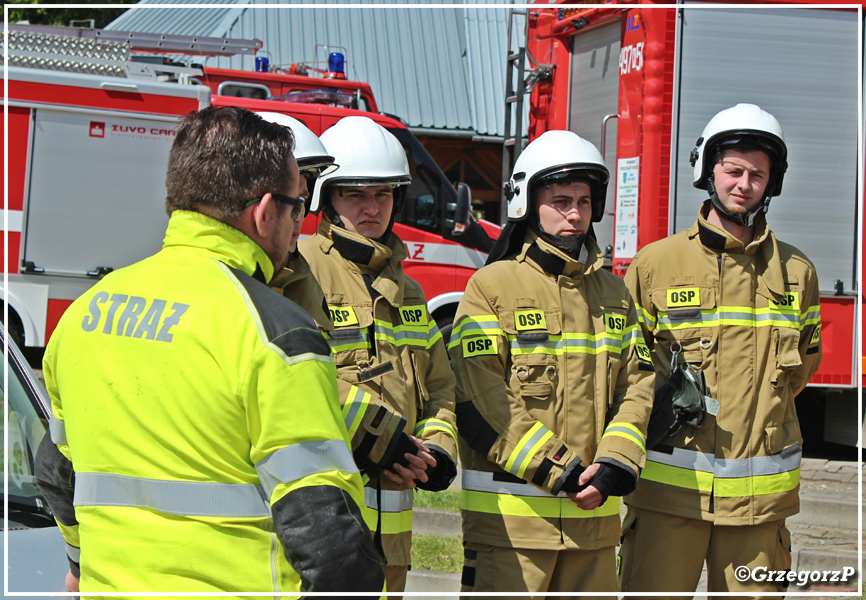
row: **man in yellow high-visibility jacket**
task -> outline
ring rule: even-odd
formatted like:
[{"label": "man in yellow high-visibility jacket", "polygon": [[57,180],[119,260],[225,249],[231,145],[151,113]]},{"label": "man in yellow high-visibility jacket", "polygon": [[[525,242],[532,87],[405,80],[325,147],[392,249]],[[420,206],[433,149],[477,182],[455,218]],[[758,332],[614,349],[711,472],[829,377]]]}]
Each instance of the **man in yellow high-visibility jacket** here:
[{"label": "man in yellow high-visibility jacket", "polygon": [[694,592],[706,561],[709,592],[782,592],[786,583],[741,581],[742,567],[783,571],[791,567],[790,538],[784,520],[798,512],[799,469],[802,443],[794,399],[818,369],[821,357],[820,313],[817,275],[811,262],[797,249],[776,239],[764,217],[771,198],[780,194],[788,152],[778,120],[755,105],[741,104],[722,111],[710,120],[692,153],[695,186],[709,192],[694,227],[641,249],[630,267],[625,280],[639,307],[643,332],[654,359],[657,388],[667,382],[673,366],[689,365],[702,371],[707,387],[703,424],[664,428],[661,442],[649,450],[644,471],[635,492],[625,499],[630,508],[623,525],[620,582],[622,592]]},{"label": "man in yellow high-visibility jacket", "polygon": [[295,218],[299,210],[298,176],[291,131],[238,108],[208,108],[182,119],[169,158],[166,204],[170,219],[161,253],[108,275],[69,308],[51,339],[42,365],[52,403],[51,438],[40,445],[37,468],[40,484],[66,539],[71,566],[85,595],[109,592],[266,592],[295,598],[304,592],[383,591],[384,575],[362,514],[363,492],[337,399],[336,373],[329,349],[310,316],[265,285],[286,260]]}]

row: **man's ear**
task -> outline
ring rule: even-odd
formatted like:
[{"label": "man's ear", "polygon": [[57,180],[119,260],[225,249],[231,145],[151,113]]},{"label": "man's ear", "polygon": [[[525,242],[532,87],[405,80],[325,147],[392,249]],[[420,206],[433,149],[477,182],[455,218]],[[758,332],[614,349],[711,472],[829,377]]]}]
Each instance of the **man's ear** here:
[{"label": "man's ear", "polygon": [[276,207],[271,193],[265,193],[260,201],[254,204],[251,216],[253,225],[257,234],[262,238],[266,238],[270,236],[274,229],[276,220]]}]

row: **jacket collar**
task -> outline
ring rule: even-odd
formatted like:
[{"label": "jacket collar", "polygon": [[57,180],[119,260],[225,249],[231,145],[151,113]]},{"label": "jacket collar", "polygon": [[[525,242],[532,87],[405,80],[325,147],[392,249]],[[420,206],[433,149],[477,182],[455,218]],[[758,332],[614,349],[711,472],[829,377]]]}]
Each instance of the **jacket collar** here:
[{"label": "jacket collar", "polygon": [[388,300],[394,306],[402,306],[405,281],[401,262],[408,256],[404,243],[396,234],[390,232],[386,245],[333,225],[322,218],[317,231],[322,249],[327,254],[333,252],[342,258],[346,268],[369,278],[372,282],[372,287]]},{"label": "jacket collar", "polygon": [[173,248],[216,259],[230,267],[240,270],[264,283],[268,282],[274,274],[274,266],[264,250],[245,234],[232,226],[200,213],[191,211],[175,210],[171,214],[163,243],[163,249]]},{"label": "jacket collar", "polygon": [[723,250],[732,253],[740,253],[753,254],[758,252],[761,245],[770,238],[771,234],[764,213],[759,213],[755,219],[753,240],[746,246],[739,240],[724,229],[708,222],[707,218],[712,205],[710,200],[706,200],[700,208],[696,224],[697,232],[703,245],[708,248],[719,251]]},{"label": "jacket collar", "polygon": [[553,246],[541,238],[529,228],[526,234],[521,252],[517,255],[517,260],[523,262],[528,260],[543,271],[556,277],[562,275],[571,278],[577,278],[594,272],[603,267],[603,258],[596,242],[590,236],[586,237],[578,260],[572,257]]},{"label": "jacket collar", "polygon": [[701,207],[695,224],[688,232],[690,238],[698,238],[703,247],[711,251],[738,254],[755,255],[757,262],[765,264],[760,285],[765,295],[770,295],[778,299],[784,296],[785,288],[785,279],[776,238],[768,226],[764,213],[759,213],[755,220],[753,241],[746,245],[722,228],[710,223],[707,218],[712,201],[707,200]]},{"label": "jacket collar", "polygon": [[287,265],[274,275],[273,279],[269,283],[270,287],[280,288],[284,288],[299,280],[303,279],[311,274],[311,270],[307,262],[297,249],[294,253],[290,253]]}]

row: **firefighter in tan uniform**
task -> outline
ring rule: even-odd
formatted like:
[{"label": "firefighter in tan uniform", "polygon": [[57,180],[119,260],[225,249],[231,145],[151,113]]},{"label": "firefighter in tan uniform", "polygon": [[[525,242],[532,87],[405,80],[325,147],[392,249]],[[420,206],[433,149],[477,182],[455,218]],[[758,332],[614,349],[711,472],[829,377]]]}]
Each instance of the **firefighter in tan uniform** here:
[{"label": "firefighter in tan uniform", "polygon": [[616,592],[615,549],[619,534],[619,497],[633,491],[645,459],[645,434],[652,401],[652,366],[638,323],[637,312],[622,280],[602,269],[603,258],[589,226],[602,218],[609,174],[597,149],[571,132],[549,131],[530,144],[517,160],[512,178],[506,185],[509,220],[484,267],[471,278],[458,309],[449,349],[457,378],[457,425],[462,438],[464,563],[462,590],[466,592]]},{"label": "firefighter in tan uniform", "polygon": [[781,192],[787,152],[781,128],[775,118],[755,105],[741,104],[718,113],[708,124],[692,153],[695,186],[710,192],[693,227],[639,251],[625,279],[640,309],[645,338],[653,354],[657,386],[667,381],[672,365],[688,363],[704,372],[708,394],[704,422],[698,427],[685,425],[650,450],[638,489],[625,500],[630,508],[623,524],[620,582],[622,592],[694,592],[706,561],[709,592],[742,591],[752,593],[783,591],[784,583],[739,582],[734,571],[742,566],[781,570],[791,568],[790,539],[784,520],[799,511],[798,491],[801,439],[794,399],[818,369],[821,353],[818,281],[814,267],[799,250],[776,239],[764,218],[770,199]]},{"label": "firefighter in tan uniform", "polygon": [[313,317],[320,329],[327,331],[333,330],[322,290],[311,272],[309,265],[296,247],[303,221],[309,208],[310,198],[317,180],[321,175],[332,173],[338,168],[332,156],[330,156],[319,138],[300,121],[287,115],[270,112],[256,113],[265,120],[289,128],[293,133],[295,141],[294,155],[297,160],[300,176],[298,195],[305,200],[305,209],[294,222],[294,229],[289,249],[289,262],[274,277],[268,284],[275,291],[294,301]]},{"label": "firefighter in tan uniform", "polygon": [[345,117],[321,136],[321,140],[340,168],[334,172],[322,175],[316,183],[310,210],[324,215],[315,235],[300,242],[299,248],[324,294],[333,330],[326,333],[338,370],[338,384],[343,413],[357,464],[369,478],[364,493],[369,523],[383,552],[388,592],[403,592],[410,561],[413,487],[437,491],[446,489],[456,476],[457,438],[454,412],[454,377],[440,331],[428,311],[421,287],[403,273],[402,261],[407,256],[404,243],[391,231],[395,214],[400,210],[411,177],[404,149],[393,135],[367,117]]}]

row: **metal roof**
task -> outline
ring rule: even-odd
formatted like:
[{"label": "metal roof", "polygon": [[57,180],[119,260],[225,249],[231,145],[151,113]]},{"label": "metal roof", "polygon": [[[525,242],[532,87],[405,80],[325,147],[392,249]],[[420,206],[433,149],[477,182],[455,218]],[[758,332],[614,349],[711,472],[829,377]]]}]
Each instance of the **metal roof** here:
[{"label": "metal roof", "polygon": [[[456,131],[485,136],[502,136],[504,117],[505,60],[509,9],[501,6],[488,8],[464,7],[463,0],[440,1],[438,7],[427,6],[405,7],[406,0],[381,0],[379,5],[360,8],[339,7],[349,1],[306,0],[305,4],[324,4],[313,8],[274,7],[255,0],[206,0],[191,8],[170,5],[181,3],[164,0],[144,0],[111,23],[106,29],[182,35],[194,35],[263,40],[264,48],[258,54],[269,57],[272,66],[327,59],[327,51],[315,44],[325,44],[345,47],[348,78],[370,83],[381,111],[398,115],[412,127]],[[209,58],[205,64],[216,67],[253,70],[254,57],[237,56],[226,58]],[[474,5],[494,2],[471,0]],[[399,2],[403,8],[386,6]],[[222,7],[206,7],[209,2]]]}]

